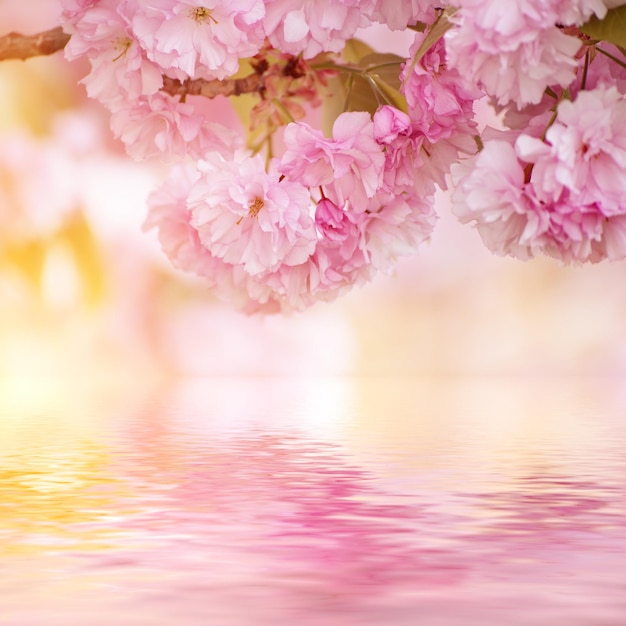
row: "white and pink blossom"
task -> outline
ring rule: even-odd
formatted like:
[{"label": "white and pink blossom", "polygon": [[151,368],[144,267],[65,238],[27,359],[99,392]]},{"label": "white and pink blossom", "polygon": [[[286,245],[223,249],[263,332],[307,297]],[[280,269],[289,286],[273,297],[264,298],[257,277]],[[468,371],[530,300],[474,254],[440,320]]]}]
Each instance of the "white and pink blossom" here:
[{"label": "white and pink blossom", "polygon": [[255,55],[263,44],[265,34],[261,22],[265,14],[263,0],[131,0],[127,4],[127,14],[132,21],[133,30],[146,52],[148,57],[172,76],[178,70],[183,73],[183,77],[222,79],[235,73],[239,67],[239,60]]},{"label": "white and pink blossom", "polygon": [[421,132],[428,141],[434,142],[462,133],[473,135],[476,131],[476,124],[473,118],[473,102],[483,95],[477,87],[466,85],[456,69],[448,67],[444,40],[440,38],[422,57],[417,63],[411,61],[421,45],[425,37],[424,33],[417,33],[410,50],[409,60],[404,64],[401,74],[403,92],[407,101],[409,115],[415,129]]},{"label": "white and pink blossom", "polygon": [[400,30],[419,22],[430,24],[435,20],[437,13],[434,9],[444,7],[447,3],[440,0],[376,0],[375,5],[369,16],[372,21],[384,23],[392,30]]},{"label": "white and pink blossom", "polygon": [[[120,4],[111,0],[104,0],[86,5],[81,11],[71,10],[62,12],[62,21],[65,30],[72,35],[70,41],[65,49],[65,54],[68,59],[72,60],[84,55],[91,61],[91,71],[82,81],[86,86],[87,92],[90,97],[97,99],[111,109],[121,108],[145,96],[155,94],[163,85],[161,69],[149,61],[131,29],[130,21],[120,10]],[[69,3],[70,8],[75,3]]]},{"label": "white and pink blossom", "polygon": [[340,207],[349,202],[352,211],[359,212],[366,210],[369,199],[375,195],[381,184],[385,158],[381,147],[374,138],[374,125],[369,114],[364,112],[348,112],[340,115],[333,125],[332,138],[326,138],[321,132],[304,123],[293,123],[288,125],[284,134],[285,151],[279,165],[281,172],[292,180],[297,181],[309,187],[323,187],[327,196]]},{"label": "white and pink blossom", "polygon": [[501,105],[514,101],[519,107],[540,102],[545,88],[552,85],[568,86],[574,78],[578,63],[575,57],[581,45],[577,38],[566,34],[557,27],[558,17],[556,6],[543,0],[461,0],[458,11],[449,19],[456,25],[445,34],[447,60],[468,84],[480,86]]},{"label": "white and pink blossom", "polygon": [[[454,212],[462,222],[475,224],[486,246],[495,253],[526,259],[542,254],[556,258],[565,263],[597,262],[607,258],[615,260],[626,258],[626,210],[607,212],[599,202],[582,202],[572,194],[566,186],[560,186],[548,196],[533,178],[534,166],[523,162],[511,144],[503,141],[490,141],[479,155],[453,168],[453,175],[457,186],[452,198]],[[533,173],[528,174],[532,166]]]},{"label": "white and pink blossom", "polygon": [[241,265],[247,273],[252,275],[276,270],[282,265],[293,266],[304,262],[313,253],[317,239],[312,212],[312,200],[308,189],[297,182],[279,178],[279,174],[267,174],[261,155],[250,157],[243,152],[237,152],[232,160],[227,160],[217,153],[210,153],[197,164],[201,176],[190,192],[188,204],[192,214],[192,222],[203,244],[214,256],[234,265]]},{"label": "white and pink blossom", "polygon": [[225,155],[232,155],[242,144],[241,137],[230,129],[220,124],[208,121],[205,115],[197,112],[193,105],[180,102],[162,93],[158,93],[153,96],[115,111],[111,117],[111,128],[115,136],[122,140],[129,155],[138,160],[158,157],[170,161],[189,156],[197,160],[210,151],[218,151]]},{"label": "white and pink blossom", "polygon": [[430,238],[436,222],[433,199],[427,199],[408,194],[390,194],[380,193],[372,202],[364,228],[366,246],[372,267],[379,271],[388,272],[394,267],[399,257],[414,253],[419,246]]},{"label": "white and pink blossom", "polygon": [[615,215],[626,210],[624,195],[626,188],[626,95],[622,94],[615,88],[600,87],[593,90],[581,91],[573,102],[567,100],[559,103],[556,119],[546,133],[546,142],[522,134],[517,140],[517,150],[521,159],[533,164],[531,181],[541,199],[554,201],[566,188],[572,202],[582,205],[600,204],[607,215]]},{"label": "white and pink blossom", "polygon": [[353,36],[359,27],[369,25],[362,5],[370,3],[353,0],[265,0],[266,12],[264,20],[265,33],[272,45],[281,50],[293,54],[303,54],[305,59],[312,58],[321,52],[328,51],[339,52],[343,49],[345,42]]},{"label": "white and pink blossom", "polygon": [[499,255],[510,255],[524,259],[534,256],[532,241],[528,245],[525,233],[530,219],[533,233],[542,232],[544,224],[532,223],[535,219],[532,200],[525,192],[525,173],[513,147],[505,141],[490,141],[485,144],[483,149],[478,155],[453,166],[451,173],[455,189],[452,195],[453,212],[461,222],[474,224],[487,248]]}]

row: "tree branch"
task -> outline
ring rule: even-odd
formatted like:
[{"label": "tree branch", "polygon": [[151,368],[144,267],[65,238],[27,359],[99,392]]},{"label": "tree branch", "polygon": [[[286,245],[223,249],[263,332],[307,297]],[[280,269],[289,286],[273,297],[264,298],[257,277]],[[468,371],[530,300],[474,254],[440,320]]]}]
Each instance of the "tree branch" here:
[{"label": "tree branch", "polygon": [[183,81],[164,76],[162,91],[174,96],[179,96],[184,100],[185,96],[190,95],[200,95],[212,99],[219,95],[226,96],[235,96],[250,93],[256,93],[262,91],[264,87],[264,75],[256,72],[242,78],[218,80],[190,79]]},{"label": "tree branch", "polygon": [[[174,96],[179,96],[183,101],[187,95],[200,95],[211,99],[221,95],[228,96],[262,92],[265,87],[265,72],[268,68],[260,65],[255,72],[241,78],[220,80],[189,79],[182,81],[164,76],[162,91]],[[64,33],[61,26],[32,35],[24,35],[13,32],[0,37],[0,61],[12,59],[18,59],[25,60],[32,57],[52,54],[63,49],[70,39],[70,35]]]},{"label": "tree branch", "polygon": [[0,37],[0,61],[11,59],[19,59],[24,60],[36,56],[49,55],[63,49],[71,37],[64,32],[61,26],[29,36],[13,32]]}]

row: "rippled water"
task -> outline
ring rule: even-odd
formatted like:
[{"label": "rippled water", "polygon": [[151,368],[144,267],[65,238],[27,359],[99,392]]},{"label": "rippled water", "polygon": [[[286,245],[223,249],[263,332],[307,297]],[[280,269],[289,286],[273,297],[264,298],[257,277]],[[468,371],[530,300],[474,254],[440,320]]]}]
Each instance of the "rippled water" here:
[{"label": "rippled water", "polygon": [[626,625],[626,391],[615,381],[265,379],[211,379],[99,394],[79,383],[27,382],[4,387],[0,405],[0,626],[203,625],[230,626],[297,625],[466,626],[622,626]]}]

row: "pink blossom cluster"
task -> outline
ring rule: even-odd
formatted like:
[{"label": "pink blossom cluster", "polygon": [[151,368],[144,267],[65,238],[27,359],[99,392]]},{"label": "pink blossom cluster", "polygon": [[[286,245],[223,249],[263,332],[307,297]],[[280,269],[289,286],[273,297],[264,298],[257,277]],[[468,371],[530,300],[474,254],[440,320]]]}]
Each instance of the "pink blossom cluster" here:
[{"label": "pink blossom cluster", "polygon": [[397,256],[410,252],[431,234],[435,217],[431,198],[422,198],[407,187],[395,187],[385,180],[385,145],[377,141],[385,110],[373,120],[364,112],[344,113],[335,121],[332,138],[327,138],[303,122],[290,124],[285,133],[286,149],[282,158],[273,160],[267,171],[260,155],[252,156],[240,150],[229,160],[214,151],[194,165],[179,165],[149,199],[150,211],[146,226],[157,228],[162,247],[177,268],[202,276],[216,293],[249,312],[299,311],[319,300],[331,300],[369,279],[376,270],[388,270]]},{"label": "pink blossom cluster", "polygon": [[[511,3],[510,13],[502,12],[488,2],[464,2],[453,20],[460,25],[445,36],[453,66],[464,72],[470,83],[480,84],[502,115],[504,126],[501,130],[486,128],[481,135],[485,146],[479,154],[451,167],[454,185],[453,210],[462,222],[475,224],[486,246],[495,253],[527,259],[543,253],[566,263],[597,262],[605,259],[618,260],[626,257],[626,128],[626,58],[620,49],[608,42],[593,42],[576,28],[592,15],[603,18],[612,3],[596,0],[573,2],[538,2],[530,1]],[[546,38],[563,44],[560,50],[545,43]]]},{"label": "pink blossom cluster", "polygon": [[[84,80],[88,93],[110,109],[112,129],[135,159],[158,157],[176,164],[161,186],[150,195],[147,227],[156,228],[164,251],[177,268],[201,276],[214,292],[249,312],[298,311],[320,300],[331,300],[393,266],[399,256],[410,253],[431,235],[435,223],[434,194],[453,183],[454,212],[462,221],[475,224],[487,246],[496,253],[528,258],[540,253],[575,262],[626,257],[626,174],[626,54],[622,47],[587,37],[583,25],[591,18],[603,20],[624,3],[619,0],[321,0],[61,0],[63,25],[72,38],[65,51],[69,58],[87,57],[92,68]],[[376,23],[398,30],[411,28],[414,36],[403,57],[365,52],[354,60],[355,46],[348,45],[359,29]],[[214,119],[204,97],[236,96],[250,93],[255,105],[242,109],[250,118],[247,146],[242,134]],[[324,133],[305,116],[328,96],[345,100]],[[479,128],[474,104],[481,99],[500,114],[501,129]],[[351,92],[357,81],[369,94]],[[333,93],[339,83],[346,93]]]},{"label": "pink blossom cluster", "polygon": [[446,45],[449,61],[471,85],[478,85],[501,106],[514,102],[518,107],[539,102],[547,86],[567,87],[573,80],[578,66],[576,55],[581,46],[579,38],[564,31],[563,26],[579,26],[594,14],[601,18],[606,15],[607,8],[603,0],[458,0],[458,9],[450,19],[457,26],[446,33]]},{"label": "pink blossom cluster", "polygon": [[498,254],[507,254],[524,259],[543,253],[566,262],[596,262],[605,258],[616,260],[626,257],[626,202],[623,195],[626,190],[626,95],[614,87],[600,86],[594,89],[581,91],[574,101],[565,100],[559,104],[555,121],[548,129],[544,140],[524,133],[519,134],[513,144],[498,139],[487,142],[479,155],[453,168],[456,186],[453,198],[454,210],[461,221],[475,223],[487,247]]}]

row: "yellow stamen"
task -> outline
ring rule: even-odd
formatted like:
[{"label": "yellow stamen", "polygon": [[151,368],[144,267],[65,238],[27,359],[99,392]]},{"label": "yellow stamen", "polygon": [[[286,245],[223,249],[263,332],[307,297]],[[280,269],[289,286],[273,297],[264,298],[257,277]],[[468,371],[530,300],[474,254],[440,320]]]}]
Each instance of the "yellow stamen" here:
[{"label": "yellow stamen", "polygon": [[[264,200],[257,195],[251,205],[250,203],[248,216],[252,217],[256,217],[265,204]],[[240,217],[236,224],[239,225],[242,221],[244,217]]]},{"label": "yellow stamen", "polygon": [[258,196],[256,196],[253,202],[249,208],[249,216],[256,217],[261,209],[264,207],[264,200]]},{"label": "yellow stamen", "polygon": [[205,7],[198,7],[190,9],[189,13],[192,19],[198,22],[204,22],[211,21],[215,24],[218,24],[218,22],[212,14],[212,10]]},{"label": "yellow stamen", "polygon": [[114,49],[121,51],[112,61],[115,62],[124,56],[132,44],[133,42],[131,38],[127,37],[119,37],[113,41],[113,45]]}]

